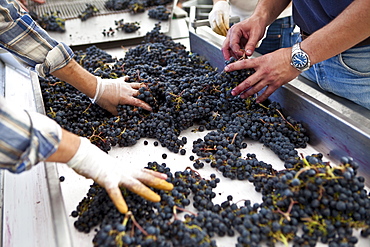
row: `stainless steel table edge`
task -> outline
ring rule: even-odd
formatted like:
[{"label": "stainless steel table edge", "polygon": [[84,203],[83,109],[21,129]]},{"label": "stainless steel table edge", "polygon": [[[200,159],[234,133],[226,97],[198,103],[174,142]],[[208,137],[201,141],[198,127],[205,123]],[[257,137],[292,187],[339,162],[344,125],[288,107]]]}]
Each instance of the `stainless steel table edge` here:
[{"label": "stainless steel table edge", "polygon": [[[0,218],[1,229],[0,238],[0,243],[4,242],[3,241],[3,232],[4,212],[4,207],[3,203],[4,197],[4,174],[2,170],[0,170],[0,209],[1,207]],[[5,95],[5,66],[3,62],[1,60],[0,65],[0,95],[4,97]]]},{"label": "stainless steel table edge", "polygon": [[[48,188],[50,208],[53,221],[52,223],[54,235],[55,239],[54,246],[59,247],[74,247],[73,242],[71,234],[65,206],[61,189],[57,167],[57,163],[53,162],[46,162],[44,166],[45,170],[47,184]],[[31,72],[31,80],[33,88],[34,95],[36,103],[37,112],[45,114],[45,109],[41,92],[41,88],[39,83],[38,76],[35,72]]]},{"label": "stainless steel table edge", "polygon": [[[346,156],[350,156],[360,164],[359,173],[366,178],[366,185],[370,186],[370,165],[368,161],[370,160],[370,153],[368,152],[370,145],[370,132],[360,123],[339,112],[322,102],[317,100],[315,96],[319,95],[319,92],[309,95],[294,85],[290,84],[286,84],[269,97],[269,100],[278,101],[282,107],[284,111],[294,118],[300,121],[308,131],[310,138],[309,144],[315,148],[316,150],[329,157],[336,162],[339,163],[341,157]],[[302,83],[298,78],[291,81]]]}]

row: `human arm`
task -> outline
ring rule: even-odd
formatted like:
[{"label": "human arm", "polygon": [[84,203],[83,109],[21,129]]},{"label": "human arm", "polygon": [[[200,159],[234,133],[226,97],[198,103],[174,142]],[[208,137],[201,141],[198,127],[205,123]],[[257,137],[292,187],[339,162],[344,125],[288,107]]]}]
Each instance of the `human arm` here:
[{"label": "human arm", "polygon": [[96,182],[106,189],[110,197],[120,212],[125,213],[128,209],[120,191],[119,187],[124,187],[151,201],[159,201],[161,197],[144,185],[147,185],[158,189],[171,190],[173,185],[165,181],[167,175],[144,169],[140,169],[134,166],[128,166],[120,162],[116,159],[110,156],[91,143],[88,139],[80,137],[67,131],[62,129],[55,121],[43,115],[33,112],[28,112],[9,105],[2,96],[0,98],[0,167],[14,173],[20,173],[30,169],[35,165],[43,161],[65,163],[77,173],[87,178],[91,178]]},{"label": "human arm", "polygon": [[[12,53],[30,67],[34,68],[41,77],[51,74],[69,83],[85,94],[90,98],[94,98],[96,90],[100,87],[97,87],[97,78],[80,66],[77,62],[73,60],[73,51],[66,45],[51,38],[46,31],[39,26],[29,15],[24,12],[16,2],[0,0],[0,46]],[[101,106],[109,111],[113,114],[117,113],[116,106],[119,104],[129,104],[141,107],[147,110],[151,110],[150,106],[141,100],[134,98],[138,93],[139,84],[135,83],[125,83],[122,78],[117,79],[102,80],[101,88],[100,92],[101,96],[96,102]]]},{"label": "human arm", "polygon": [[[353,2],[332,21],[317,31],[313,33],[301,43],[301,47],[309,56],[312,64],[316,64],[340,53],[344,51],[370,36],[370,26],[366,23],[370,23],[370,2],[366,0],[358,0]],[[225,71],[231,71],[250,68],[254,68],[256,72],[231,91],[233,95],[240,95],[244,98],[253,95],[267,86],[266,90],[257,98],[258,103],[266,100],[276,89],[294,79],[300,72],[290,65],[291,59],[291,48],[283,48],[269,54],[258,57],[236,62],[225,67]]]},{"label": "human arm", "polygon": [[160,196],[147,187],[148,186],[158,189],[165,190],[172,190],[173,185],[166,181],[167,175],[161,173],[146,169],[124,164],[117,159],[108,155],[91,143],[88,139],[77,136],[64,130],[62,130],[62,138],[58,150],[46,160],[48,161],[61,162],[65,163],[77,173],[87,178],[91,178],[100,185],[105,188],[109,196],[117,208],[122,213],[127,213],[128,209],[127,205],[123,197],[120,187],[124,187],[150,201],[156,202],[160,202]]},{"label": "human arm", "polygon": [[138,89],[142,86],[140,83],[125,83],[124,78],[112,79],[103,79],[96,77],[79,65],[73,58],[67,65],[62,68],[51,73],[54,76],[70,84],[80,91],[84,93],[102,107],[115,115],[117,114],[116,106],[127,104],[137,106],[150,111],[153,109],[145,102],[134,97],[138,95],[139,93]]}]

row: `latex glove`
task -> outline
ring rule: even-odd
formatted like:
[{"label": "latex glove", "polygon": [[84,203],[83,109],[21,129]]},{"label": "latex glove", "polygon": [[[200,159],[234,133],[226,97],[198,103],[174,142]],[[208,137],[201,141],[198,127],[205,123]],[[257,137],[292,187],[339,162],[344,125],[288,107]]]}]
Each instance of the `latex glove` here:
[{"label": "latex glove", "polygon": [[218,34],[224,36],[226,36],[229,29],[229,23],[230,7],[228,2],[226,1],[219,1],[214,4],[214,5],[211,11],[208,16],[209,22],[212,30]]},{"label": "latex glove", "polygon": [[103,79],[97,76],[97,86],[95,95],[91,102],[96,103],[105,109],[109,111],[114,115],[117,115],[117,105],[123,105],[127,104],[139,107],[151,111],[151,107],[145,102],[134,97],[138,95],[139,93],[138,89],[143,86],[141,83],[129,83],[125,82],[125,78],[123,77],[116,79]]},{"label": "latex glove", "polygon": [[144,185],[145,184],[154,188],[166,190],[173,190],[173,185],[165,180],[168,175],[142,168],[140,169],[132,165],[125,165],[118,160],[110,156],[91,143],[87,138],[80,137],[81,143],[76,153],[67,164],[70,167],[79,174],[87,178],[91,178],[101,186],[105,188],[110,197],[117,208],[122,213],[127,213],[128,209],[127,205],[123,197],[119,186],[122,186],[150,201],[156,202],[160,202],[160,196]]}]

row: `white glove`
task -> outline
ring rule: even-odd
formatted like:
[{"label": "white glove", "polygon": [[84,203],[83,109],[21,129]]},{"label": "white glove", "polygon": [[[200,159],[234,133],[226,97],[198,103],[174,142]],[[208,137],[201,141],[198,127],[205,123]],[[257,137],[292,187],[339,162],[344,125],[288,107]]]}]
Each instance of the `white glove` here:
[{"label": "white glove", "polygon": [[97,76],[97,84],[95,96],[92,100],[93,103],[97,103],[99,105],[103,108],[111,112],[112,114],[117,115],[117,105],[122,105],[127,104],[139,107],[151,111],[151,107],[145,102],[134,97],[138,95],[139,93],[138,89],[143,86],[141,83],[129,83],[125,82],[125,78],[123,77],[116,79],[103,79]]},{"label": "white glove", "polygon": [[228,2],[226,1],[219,1],[214,4],[214,5],[211,11],[208,16],[209,22],[212,30],[218,34],[221,35],[226,36],[229,29],[230,7]]},{"label": "white glove", "polygon": [[173,186],[172,184],[165,181],[168,175],[142,168],[140,169],[132,165],[128,166],[119,162],[119,160],[110,156],[91,143],[87,138],[80,137],[81,141],[80,145],[74,157],[66,164],[79,174],[87,178],[91,178],[101,186],[105,188],[110,197],[117,208],[122,213],[127,213],[128,209],[127,205],[118,186],[123,186],[146,199],[155,202],[160,202],[160,196],[148,188],[144,184],[154,188],[166,190],[172,190]]}]

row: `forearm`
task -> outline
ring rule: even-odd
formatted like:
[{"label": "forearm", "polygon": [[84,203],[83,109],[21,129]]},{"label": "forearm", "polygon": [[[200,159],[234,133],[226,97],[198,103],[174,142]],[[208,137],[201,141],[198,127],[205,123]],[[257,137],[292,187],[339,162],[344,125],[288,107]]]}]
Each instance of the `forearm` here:
[{"label": "forearm", "polygon": [[309,54],[312,65],[313,64],[323,61],[336,55],[350,48],[370,36],[370,26],[367,24],[370,23],[370,1],[366,0],[356,0],[350,5],[336,18],[331,22],[319,30],[315,32],[302,42],[301,48]]},{"label": "forearm", "polygon": [[288,7],[291,2],[290,0],[273,1],[269,0],[259,0],[257,5],[253,14],[253,17],[257,16],[262,19],[266,26],[270,25],[271,23],[275,21],[282,11]]},{"label": "forearm", "polygon": [[36,69],[40,76],[45,76],[51,72],[61,68],[67,64],[73,58],[73,51],[66,45],[55,40],[49,36],[47,32],[38,25],[28,14],[24,13],[16,2],[0,0],[0,46],[4,48],[24,61],[28,65]]},{"label": "forearm", "polygon": [[54,162],[67,163],[74,156],[78,149],[80,144],[80,138],[76,135],[63,129],[62,130],[62,138],[58,148],[56,152],[49,156],[46,161],[50,162]]},{"label": "forearm", "polygon": [[62,68],[51,73],[51,74],[59,79],[68,83],[91,98],[94,98],[95,93],[96,89],[97,81],[96,77],[86,70],[81,66],[74,60],[71,60],[67,65]]}]

